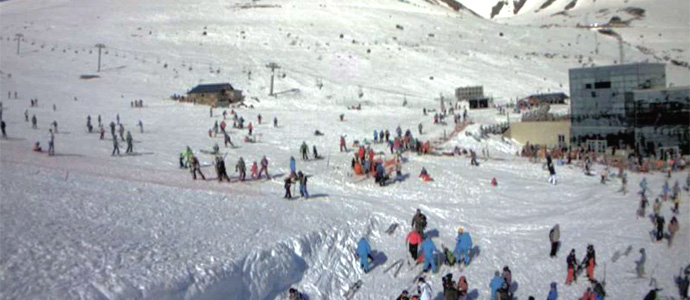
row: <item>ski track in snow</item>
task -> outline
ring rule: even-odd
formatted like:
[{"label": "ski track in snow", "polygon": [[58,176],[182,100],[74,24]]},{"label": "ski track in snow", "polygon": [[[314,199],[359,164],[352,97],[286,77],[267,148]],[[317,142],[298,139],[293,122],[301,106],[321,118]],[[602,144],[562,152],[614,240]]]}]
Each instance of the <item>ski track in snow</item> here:
[{"label": "ski track in snow", "polygon": [[[313,299],[341,299],[349,286],[360,278],[364,282],[354,299],[390,299],[409,286],[420,267],[411,270],[405,265],[396,279],[382,270],[408,255],[404,240],[415,208],[424,210],[437,247],[453,247],[457,225],[470,229],[478,254],[462,274],[468,276],[469,289],[485,300],[493,271],[510,265],[520,300],[530,295],[545,299],[551,281],[559,282],[560,299],[578,298],[586,288],[584,281],[565,287],[565,254],[574,247],[580,260],[588,243],[596,245],[598,264],[595,277],[606,277],[609,299],[642,298],[649,289],[645,280],[630,279],[640,247],[647,248],[647,274],[653,271],[664,296],[678,295],[672,281],[679,268],[690,263],[690,205],[687,192],[682,193],[680,228],[673,247],[650,243],[651,221],[636,218],[638,174],[630,174],[629,195],[621,196],[617,179],[602,187],[597,176],[585,177],[577,167],[557,166],[559,185],[547,184],[547,172],[539,165],[514,156],[520,146],[493,136],[480,142],[464,133],[477,133],[480,125],[505,121],[495,110],[469,111],[474,124],[437,148],[446,152],[457,146],[490,150],[491,159],[480,159],[481,167],[471,167],[467,157],[406,155],[403,171],[409,178],[380,189],[372,180],[349,176],[352,153],[338,152],[339,135],[347,135],[347,141],[371,139],[373,129],[416,128],[420,122],[425,126],[421,139],[437,139],[453,130],[453,125],[433,125],[421,108],[438,108],[437,94],[451,95],[451,87],[481,83],[499,102],[538,90],[567,90],[567,68],[577,66],[573,55],[591,50],[584,35],[581,44],[563,49],[580,31],[566,28],[544,29],[501,25],[431,6],[422,1],[369,3],[287,1],[278,8],[235,9],[233,3],[143,2],[119,1],[36,1],[1,2],[0,95],[10,138],[0,142],[0,299],[287,299],[286,290],[293,285]],[[237,109],[238,113],[254,123],[258,144],[240,142],[246,131],[230,129],[236,148],[223,148],[221,137],[209,138],[205,133],[221,116],[218,108],[210,118],[207,107],[164,100],[171,93],[181,93],[199,82],[229,81],[246,92],[255,109]],[[209,181],[192,181],[188,170],[177,168],[178,153],[188,144],[207,166],[214,158],[198,151],[208,149],[219,142],[231,178],[239,155],[249,164],[267,154],[274,179],[239,183],[217,183],[212,166],[201,168]],[[100,113],[106,126],[118,113],[126,129],[133,131],[135,156],[111,157],[112,143],[84,130],[87,114],[95,125]],[[312,199],[281,199],[289,156],[297,158],[298,169],[313,175],[308,182]],[[380,266],[364,275],[350,250],[361,236],[368,236]],[[299,92],[267,98],[269,72],[264,66],[267,61],[280,62],[287,77],[276,76],[276,92],[299,87]],[[56,158],[29,151],[37,139],[47,149],[47,127],[55,119],[62,133],[56,134]],[[78,76],[95,71],[96,53],[85,53],[97,42],[107,43],[100,79],[80,80]],[[559,222],[562,246],[557,259],[549,259],[548,230]],[[301,161],[297,150],[302,141],[316,145],[324,160]],[[603,39],[598,63],[611,63],[617,55],[616,43]],[[28,110],[37,116],[39,130],[32,130],[23,115],[30,98],[39,98],[39,107]],[[513,58],[529,51],[559,52],[570,59]],[[441,275],[459,271],[444,266],[430,281],[436,294],[441,293]],[[646,175],[653,195],[658,194],[664,181],[661,174]],[[15,54],[14,31],[26,33],[20,56]],[[613,263],[610,257],[631,245],[634,251]],[[424,166],[435,180],[425,183],[416,178]],[[144,99],[145,108],[129,108],[131,99]],[[632,50],[625,57],[641,60],[649,57]],[[384,233],[391,223],[402,224],[392,235]],[[4,98],[8,91],[19,91],[18,100]],[[376,152],[390,153],[383,144],[374,144]],[[671,179],[683,182],[688,173],[677,173]],[[688,73],[668,68],[683,81]],[[325,82],[322,91],[313,85],[317,77]],[[362,101],[362,111],[344,109]],[[145,133],[138,133],[137,120],[143,120]],[[663,214],[670,221],[669,204],[664,203]],[[208,26],[209,38],[201,37],[202,26]],[[209,62],[222,73],[209,74]],[[520,39],[498,38],[498,31]],[[256,124],[256,114],[263,114],[264,124]],[[278,116],[279,128],[272,128],[272,117]],[[326,134],[317,138],[312,134],[317,128]],[[552,110],[563,112],[568,107],[555,105]],[[558,42],[542,43],[543,35]],[[232,11],[231,19],[217,11]],[[365,95],[357,100],[360,85]],[[499,186],[489,185],[494,176]],[[410,102],[402,108],[403,96]],[[344,112],[345,122],[336,120]]]}]

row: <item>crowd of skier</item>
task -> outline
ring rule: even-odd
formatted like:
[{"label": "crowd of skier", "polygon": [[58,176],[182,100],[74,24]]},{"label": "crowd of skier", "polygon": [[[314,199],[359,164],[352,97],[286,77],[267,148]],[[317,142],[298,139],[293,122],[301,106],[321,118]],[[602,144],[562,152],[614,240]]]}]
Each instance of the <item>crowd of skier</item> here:
[{"label": "crowd of skier", "polygon": [[[409,128],[404,131],[399,125],[392,134],[388,129],[374,130],[372,140],[353,141],[352,146],[355,150],[350,164],[355,175],[373,176],[376,183],[384,187],[389,181],[394,171],[396,180],[402,180],[403,153],[407,151],[423,154],[430,153],[430,141],[423,142],[414,136]],[[426,216],[418,208],[411,221],[412,230],[405,237],[411,264],[422,265],[422,273],[438,273],[441,267],[458,265],[469,268],[476,250],[468,226],[458,226],[455,235],[456,245],[452,251],[443,244],[439,250],[429,233],[425,231],[428,223]],[[623,162],[617,162],[618,174],[611,174],[610,167],[614,167],[614,162],[605,156],[599,157],[586,149],[567,150],[563,148],[544,149],[527,143],[520,154],[537,163],[542,157],[546,159],[545,167],[549,173],[549,183],[557,185],[555,166],[575,163],[582,168],[585,174],[591,175],[594,162],[602,163],[601,183],[605,184],[616,178],[621,180],[621,193],[627,194],[627,176],[623,169],[639,170],[645,164],[633,155]],[[658,196],[654,196],[653,213],[647,216],[646,211],[651,193],[645,177],[639,184],[640,190],[637,194],[640,198],[637,217],[652,222],[651,236],[653,241],[659,243],[666,239],[668,247],[672,247],[674,237],[680,228],[676,216],[679,212],[681,186],[677,179],[672,186],[667,179]],[[606,298],[605,279],[594,271],[598,267],[594,245],[588,244],[582,261],[577,260],[575,248],[570,249],[564,261],[568,268],[563,280],[564,285],[577,284],[579,277],[584,276],[589,284],[584,287],[581,300],[600,300]],[[503,300],[512,299],[516,288],[510,267],[505,265],[500,271],[496,270],[493,277],[488,282],[491,300]],[[456,282],[451,272],[442,277],[443,299],[450,300],[477,299],[478,295],[473,295],[469,289],[469,282],[480,279],[470,278],[469,274],[461,275]],[[130,130],[126,130],[118,115],[108,124],[113,144],[111,156],[120,155],[120,142],[126,143],[125,155],[134,154],[134,139]],[[307,183],[309,176],[297,168],[297,163],[294,157],[290,157],[289,164],[290,173],[284,178],[285,198],[292,198],[292,185],[299,183],[300,197],[309,198]],[[433,284],[426,276],[418,276],[415,280],[416,288],[403,290],[396,299],[401,300],[419,299],[427,300],[432,298]],[[206,180],[198,155],[188,145],[179,155],[179,167],[189,169],[193,180]],[[199,151],[213,156],[216,178],[219,182],[231,180],[226,167],[227,154],[222,154],[220,147],[216,142],[210,151]],[[375,263],[370,242],[364,237],[359,240],[355,253],[364,272],[369,272]],[[228,112],[224,109],[220,123],[217,119],[208,133],[210,138],[222,135],[225,147],[236,147],[232,142],[229,132]],[[255,142],[254,122],[248,122],[233,109],[229,113],[234,130],[247,130],[244,142]],[[259,161],[251,160],[250,175],[251,180],[270,179],[268,158],[264,154]],[[551,258],[557,258],[560,247],[561,228],[557,223],[548,233]],[[47,155],[55,155],[55,134],[59,134],[57,120],[49,124],[47,143]],[[315,144],[310,148],[305,140],[298,149],[302,160],[321,159]],[[681,298],[688,299],[690,267],[678,276],[678,283]],[[247,164],[241,155],[235,163],[236,181],[247,181]],[[645,277],[646,251],[640,248],[640,258],[636,261],[635,270],[638,277]],[[684,170],[685,162],[677,157],[664,166],[670,178],[671,171]],[[550,282],[547,300],[558,300],[558,282]],[[37,129],[38,120],[34,113],[29,119],[29,109],[24,111],[24,122],[31,122],[32,129]],[[383,144],[390,150],[391,158],[386,160],[384,153],[374,151],[372,145]],[[100,141],[105,139],[105,126],[98,114],[97,125]],[[341,152],[349,152],[345,136],[340,136],[339,147]],[[0,103],[0,126],[3,138],[7,137],[5,123],[2,119],[2,104]],[[86,132],[91,133],[95,130],[89,114],[86,118]],[[434,123],[442,123],[447,112],[433,114]],[[419,177],[426,181],[434,180],[423,167]],[[455,122],[467,120],[467,110],[462,115],[453,113]],[[300,299],[301,294],[292,287],[289,292],[291,299]],[[478,165],[475,151],[470,148],[471,165]],[[143,100],[131,101],[131,107],[143,107]],[[690,173],[685,181],[685,190],[690,189]],[[31,108],[38,107],[38,99],[31,99]],[[34,145],[34,151],[43,152],[38,141]],[[671,216],[662,206],[669,202]],[[256,118],[257,124],[262,124],[262,117],[259,113]],[[137,125],[144,134],[143,123],[140,119]],[[417,127],[419,134],[423,135],[423,127],[421,123]],[[655,295],[658,290],[654,286],[649,295]],[[274,117],[273,126],[278,128],[278,120]],[[215,117],[211,107],[209,116]],[[494,177],[491,185],[498,185]],[[317,130],[315,136],[323,134]],[[484,155],[488,157],[488,148]]]}]

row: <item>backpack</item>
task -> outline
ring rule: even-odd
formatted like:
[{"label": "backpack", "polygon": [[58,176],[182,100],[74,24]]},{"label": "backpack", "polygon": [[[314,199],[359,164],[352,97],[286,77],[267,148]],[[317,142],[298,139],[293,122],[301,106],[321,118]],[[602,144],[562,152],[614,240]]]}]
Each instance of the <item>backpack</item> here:
[{"label": "backpack", "polygon": [[444,251],[446,260],[446,264],[450,265],[448,266],[452,266],[455,264],[456,260],[454,255],[453,252],[446,248]]}]

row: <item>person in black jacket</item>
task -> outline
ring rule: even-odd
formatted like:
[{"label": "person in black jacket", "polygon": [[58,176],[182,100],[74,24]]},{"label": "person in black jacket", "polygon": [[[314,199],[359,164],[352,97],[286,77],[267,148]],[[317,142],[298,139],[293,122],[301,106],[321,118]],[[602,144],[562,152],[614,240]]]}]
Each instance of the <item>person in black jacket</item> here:
[{"label": "person in black jacket", "polygon": [[285,189],[285,194],[284,198],[292,199],[291,190],[291,178],[286,178],[285,181],[284,185]]},{"label": "person in black jacket", "polygon": [[550,154],[547,154],[547,167],[549,171],[550,176],[549,179],[549,183],[556,185],[556,174],[552,158]]},{"label": "person in black jacket", "polygon": [[197,179],[196,175],[197,173],[198,172],[202,179],[205,180],[205,176],[203,174],[200,169],[200,164],[198,159],[196,156],[192,156],[191,172],[193,176],[193,179],[195,180]]},{"label": "person in black jacket", "polygon": [[224,179],[229,182],[230,180],[226,170],[224,160],[221,156],[217,156],[216,159],[216,170],[218,177],[219,182],[220,182]]},{"label": "person in black jacket", "polygon": [[448,273],[445,277],[442,278],[443,286],[443,294],[444,300],[457,300],[459,297],[459,292],[454,281],[452,279],[452,273]]},{"label": "person in black jacket", "polygon": [[568,272],[567,277],[565,284],[568,285],[572,284],[572,282],[577,280],[577,260],[575,254],[575,249],[571,249],[571,251],[567,258],[567,268]]}]

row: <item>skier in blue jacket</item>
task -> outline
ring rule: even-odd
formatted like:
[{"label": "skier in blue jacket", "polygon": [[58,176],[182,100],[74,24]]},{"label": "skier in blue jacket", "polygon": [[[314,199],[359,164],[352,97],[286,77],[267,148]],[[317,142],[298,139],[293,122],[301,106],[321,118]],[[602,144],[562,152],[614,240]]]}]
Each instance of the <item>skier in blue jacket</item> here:
[{"label": "skier in blue jacket", "polygon": [[641,189],[641,193],[644,194],[646,193],[648,186],[647,181],[645,176],[640,183],[639,185]]},{"label": "skier in blue jacket", "polygon": [[456,258],[456,262],[461,262],[461,256],[464,256],[464,261],[465,265],[468,265],[470,261],[470,253],[473,246],[471,237],[468,231],[464,231],[463,227],[459,227],[457,231],[458,231],[456,238],[456,247],[454,253]]},{"label": "skier in blue jacket", "polygon": [[495,276],[491,281],[489,286],[491,291],[491,300],[497,300],[497,292],[499,288],[503,285],[504,281],[499,272],[500,271],[495,271]]},{"label": "skier in blue jacket", "polygon": [[424,254],[424,271],[427,272],[430,267],[435,274],[437,271],[437,267],[434,258],[434,252],[438,251],[430,237],[426,237],[421,246],[421,250]]},{"label": "skier in blue jacket", "polygon": [[363,236],[359,241],[357,245],[357,249],[356,252],[359,257],[361,262],[361,266],[363,269],[365,273],[369,271],[370,267],[369,264],[369,260],[370,258],[373,262],[373,257],[371,257],[371,248],[369,243]]},{"label": "skier in blue jacket", "polygon": [[292,176],[296,176],[296,163],[294,157],[291,156],[290,159],[289,165],[290,171],[290,175]]},{"label": "skier in blue jacket", "polygon": [[557,284],[556,282],[552,282],[551,285],[549,293],[547,297],[547,300],[556,300],[558,299]]}]

